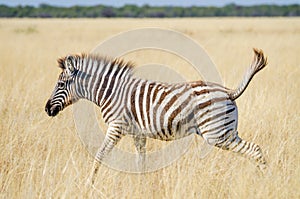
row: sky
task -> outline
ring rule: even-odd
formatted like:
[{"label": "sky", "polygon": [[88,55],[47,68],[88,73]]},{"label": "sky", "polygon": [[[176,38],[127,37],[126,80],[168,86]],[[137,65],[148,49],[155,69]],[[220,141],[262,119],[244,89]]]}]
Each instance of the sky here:
[{"label": "sky", "polygon": [[67,7],[75,5],[91,6],[100,4],[114,6],[118,7],[122,6],[126,4],[132,4],[140,6],[146,4],[153,6],[160,6],[164,5],[173,6],[213,6],[222,6],[226,5],[230,3],[234,3],[240,5],[246,5],[269,4],[285,5],[292,4],[300,4],[300,0],[246,0],[248,1],[242,0],[122,0],[124,1],[118,0],[64,0],[66,1],[58,0],[0,0],[0,4],[9,5],[9,6],[24,5],[38,6],[42,3],[59,6],[63,6]]}]

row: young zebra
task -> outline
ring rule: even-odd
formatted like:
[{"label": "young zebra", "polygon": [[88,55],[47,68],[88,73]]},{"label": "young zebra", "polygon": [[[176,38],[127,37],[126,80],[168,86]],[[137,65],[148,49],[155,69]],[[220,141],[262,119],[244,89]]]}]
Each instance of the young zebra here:
[{"label": "young zebra", "polygon": [[49,116],[55,116],[67,106],[83,98],[92,101],[100,107],[104,120],[109,126],[104,140],[96,155],[92,177],[93,184],[100,163],[124,135],[133,135],[136,148],[142,163],[144,162],[146,137],[168,141],[181,138],[195,133],[201,136],[211,145],[241,154],[257,162],[260,167],[266,165],[259,145],[242,140],[238,135],[237,129],[238,119],[237,107],[235,101],[244,91],[255,74],[266,66],[267,60],[261,50],[254,49],[254,59],[238,88],[233,90],[214,83],[200,81],[171,84],[150,81],[134,77],[132,73],[133,64],[124,62],[117,59],[112,60],[93,55],[73,55],[58,59],[58,65],[62,70],[54,90],[46,105],[45,110]]}]

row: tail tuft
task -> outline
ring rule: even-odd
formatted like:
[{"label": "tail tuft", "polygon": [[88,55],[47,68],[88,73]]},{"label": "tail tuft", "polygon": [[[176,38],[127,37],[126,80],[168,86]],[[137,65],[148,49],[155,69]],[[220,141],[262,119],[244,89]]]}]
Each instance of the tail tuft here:
[{"label": "tail tuft", "polygon": [[254,53],[254,57],[252,63],[245,74],[243,80],[240,84],[237,89],[228,91],[228,94],[231,100],[235,100],[236,99],[244,92],[254,75],[259,71],[264,68],[267,64],[267,58],[265,58],[265,57],[262,50],[259,50],[255,48],[253,49]]},{"label": "tail tuft", "polygon": [[264,57],[263,51],[255,48],[253,48],[254,53],[255,53],[253,61],[251,65],[251,70],[255,71],[254,72],[253,76],[255,74],[262,69],[267,65],[267,58]]}]

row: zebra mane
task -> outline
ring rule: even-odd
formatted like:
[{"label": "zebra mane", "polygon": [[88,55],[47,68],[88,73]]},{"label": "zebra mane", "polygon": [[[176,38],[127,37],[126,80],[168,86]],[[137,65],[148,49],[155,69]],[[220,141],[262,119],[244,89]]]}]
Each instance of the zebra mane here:
[{"label": "zebra mane", "polygon": [[[114,58],[106,56],[102,56],[97,54],[89,54],[84,53],[80,54],[76,54],[72,55],[78,62],[82,62],[84,59],[96,61],[100,64],[105,66],[103,67],[117,67],[117,70],[120,70],[125,67],[125,68],[129,69],[127,71],[131,72],[135,66],[135,65],[133,62],[129,61],[127,62],[120,58]],[[62,57],[57,60],[59,68],[64,69],[66,68],[65,63],[65,61],[68,56],[64,56],[66,57]]]},{"label": "zebra mane", "polygon": [[107,56],[103,56],[95,54],[82,54],[81,57],[83,58],[95,60],[100,63],[102,63],[106,66],[110,65],[110,67],[117,67],[119,70],[125,67],[126,68],[127,68],[131,71],[135,66],[133,62],[129,61],[128,62],[123,60],[124,59],[118,58],[112,58]]}]

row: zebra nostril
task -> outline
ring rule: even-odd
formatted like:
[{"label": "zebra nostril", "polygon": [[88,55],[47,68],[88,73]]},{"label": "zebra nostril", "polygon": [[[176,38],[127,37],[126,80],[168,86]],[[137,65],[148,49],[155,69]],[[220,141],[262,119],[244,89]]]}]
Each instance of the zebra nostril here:
[{"label": "zebra nostril", "polygon": [[45,111],[50,117],[51,115],[51,110],[50,112],[51,105],[50,104],[50,100],[48,100],[45,107]]},{"label": "zebra nostril", "polygon": [[49,107],[45,107],[45,112],[49,115],[47,116],[51,116],[51,112]]}]

